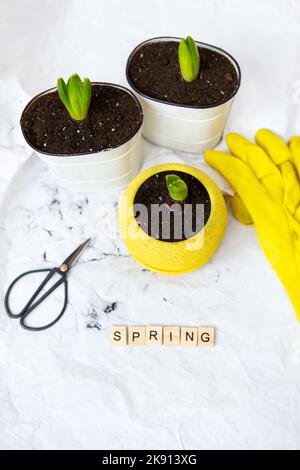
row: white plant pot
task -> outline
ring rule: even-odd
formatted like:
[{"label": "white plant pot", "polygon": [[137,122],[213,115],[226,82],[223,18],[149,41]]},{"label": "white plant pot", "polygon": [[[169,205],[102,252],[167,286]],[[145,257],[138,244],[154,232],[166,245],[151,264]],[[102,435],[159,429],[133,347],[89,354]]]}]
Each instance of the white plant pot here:
[{"label": "white plant pot", "polygon": [[[96,83],[102,85],[116,87],[126,91],[132,96],[140,110],[142,118],[141,125],[134,135],[126,142],[117,147],[106,150],[77,155],[55,155],[39,151],[30,144],[25,135],[24,136],[28,144],[34,149],[36,153],[47,165],[52,174],[54,174],[61,185],[68,189],[78,191],[97,191],[122,188],[130,182],[138,172],[141,164],[141,137],[143,117],[140,105],[134,94],[122,86],[106,83]],[[27,106],[30,106],[31,102],[43,94],[53,92],[55,88],[42,93],[32,100]]]},{"label": "white plant pot", "polygon": [[[234,98],[239,86],[226,102],[219,105],[207,106],[195,106],[181,105],[165,102],[145,95],[138,90],[129,78],[129,69],[132,58],[139,50],[143,45],[155,42],[168,41],[179,42],[180,38],[166,37],[160,37],[145,41],[135,48],[129,57],[126,70],[127,80],[137,95],[141,102],[144,113],[143,135],[146,139],[155,144],[177,150],[193,153],[201,153],[206,150],[215,147],[222,138],[225,126]],[[204,43],[197,42],[198,46],[210,49],[223,55],[230,60],[236,71],[240,86],[241,74],[239,66],[235,59],[229,54],[221,49]]]}]

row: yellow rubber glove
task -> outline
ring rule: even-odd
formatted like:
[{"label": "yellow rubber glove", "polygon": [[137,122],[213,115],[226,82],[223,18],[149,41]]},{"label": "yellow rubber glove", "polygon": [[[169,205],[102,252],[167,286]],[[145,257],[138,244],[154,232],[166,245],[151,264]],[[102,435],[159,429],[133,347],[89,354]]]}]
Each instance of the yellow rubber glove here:
[{"label": "yellow rubber glove", "polygon": [[289,148],[277,135],[266,129],[260,129],[256,135],[256,144],[237,134],[228,134],[227,139],[227,144],[232,155],[219,151],[211,150],[205,151],[205,159],[207,163],[222,174],[228,181],[236,192],[231,201],[231,206],[236,217],[243,223],[254,224],[256,229],[259,241],[267,258],[278,275],[288,294],[295,310],[298,319],[300,322],[300,185],[299,180],[300,172],[300,137],[292,137]]}]

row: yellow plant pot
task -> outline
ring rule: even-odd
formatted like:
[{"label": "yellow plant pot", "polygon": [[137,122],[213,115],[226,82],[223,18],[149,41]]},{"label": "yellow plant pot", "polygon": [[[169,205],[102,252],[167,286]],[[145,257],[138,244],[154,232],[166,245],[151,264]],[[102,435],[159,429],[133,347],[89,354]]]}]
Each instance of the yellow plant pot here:
[{"label": "yellow plant pot", "polygon": [[[170,163],[154,166],[144,171],[134,178],[123,193],[119,207],[119,226],[122,237],[131,255],[141,264],[148,269],[166,274],[181,274],[195,270],[207,262],[213,255],[222,240],[226,226],[227,214],[225,202],[221,192],[213,180],[197,168],[182,164]],[[199,180],[205,187],[208,192],[211,202],[211,210],[209,218],[203,229],[191,238],[177,242],[171,242],[156,240],[144,232],[135,219],[133,207],[135,196],[139,188],[147,179],[156,174],[165,171],[179,171],[187,173]]]}]

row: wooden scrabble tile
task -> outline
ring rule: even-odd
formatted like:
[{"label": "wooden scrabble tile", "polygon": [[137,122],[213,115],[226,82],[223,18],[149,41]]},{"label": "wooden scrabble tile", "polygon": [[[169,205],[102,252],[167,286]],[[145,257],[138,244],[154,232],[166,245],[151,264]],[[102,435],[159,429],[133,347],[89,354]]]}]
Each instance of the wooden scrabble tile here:
[{"label": "wooden scrabble tile", "polygon": [[182,327],[181,330],[181,343],[180,341],[181,346],[188,347],[196,347],[198,343],[198,329],[194,327]]},{"label": "wooden scrabble tile", "polygon": [[127,326],[115,325],[111,327],[110,332],[110,342],[115,345],[126,345],[127,343]]},{"label": "wooden scrabble tile", "polygon": [[214,328],[210,327],[204,328],[206,327],[199,327],[198,330],[198,346],[203,347],[213,347],[215,343],[215,339]]},{"label": "wooden scrabble tile", "polygon": [[178,346],[180,343],[180,328],[178,327],[163,327],[163,344],[166,346]]},{"label": "wooden scrabble tile", "polygon": [[146,326],[146,345],[162,345],[162,342],[163,330],[162,326]]},{"label": "wooden scrabble tile", "polygon": [[131,345],[145,345],[146,339],[146,327],[142,326],[129,326],[128,329],[128,344]]}]

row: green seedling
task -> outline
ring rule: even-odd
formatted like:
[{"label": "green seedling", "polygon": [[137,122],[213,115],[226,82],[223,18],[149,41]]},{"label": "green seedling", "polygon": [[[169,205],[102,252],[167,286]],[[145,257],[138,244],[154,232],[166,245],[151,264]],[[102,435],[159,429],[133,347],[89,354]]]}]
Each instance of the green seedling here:
[{"label": "green seedling", "polygon": [[191,36],[187,36],[187,38],[181,40],[178,49],[178,57],[181,74],[184,80],[188,82],[192,82],[198,77],[200,65],[200,61],[199,52],[196,44],[194,40]]},{"label": "green seedling", "polygon": [[78,74],[74,73],[68,80],[66,84],[63,78],[58,78],[57,83],[57,88],[58,94],[61,100],[69,113],[71,118],[76,121],[81,121],[87,118],[90,105],[91,97],[91,84],[90,80],[86,77],[82,82]]},{"label": "green seedling", "polygon": [[168,191],[170,195],[173,200],[182,202],[187,198],[188,192],[188,188],[186,184],[179,176],[172,174],[168,175],[166,175],[166,183]]}]

